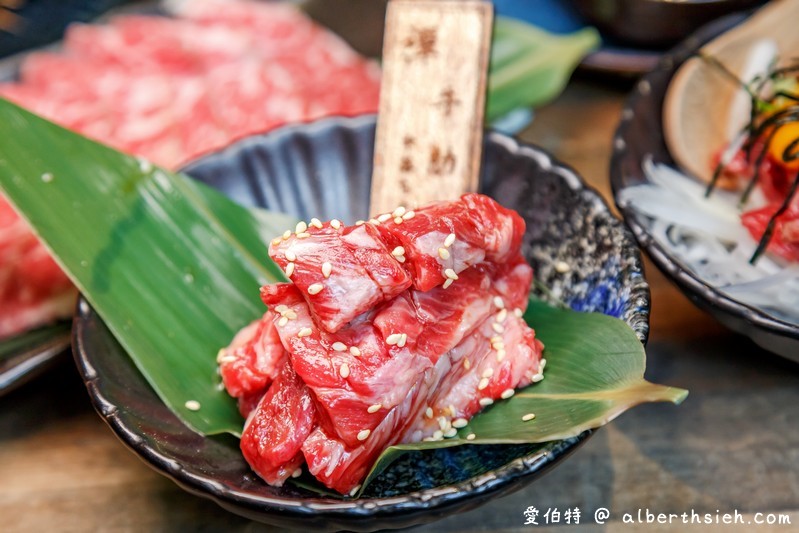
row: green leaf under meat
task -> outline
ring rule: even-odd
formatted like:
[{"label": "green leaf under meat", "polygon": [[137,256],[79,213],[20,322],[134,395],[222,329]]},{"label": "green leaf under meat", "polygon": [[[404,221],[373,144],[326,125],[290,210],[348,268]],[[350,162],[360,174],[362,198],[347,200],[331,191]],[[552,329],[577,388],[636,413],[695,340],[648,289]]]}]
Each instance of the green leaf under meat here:
[{"label": "green leaf under meat", "polygon": [[[294,222],[284,215],[244,208],[188,178],[156,168],[66,130],[0,99],[0,120],[5,134],[0,138],[0,186],[28,220],[97,311],[166,405],[188,424],[203,434],[239,433],[243,422],[232,400],[218,388],[216,353],[239,329],[264,312],[258,289],[261,284],[283,280],[282,273],[267,256],[265,243]],[[619,319],[552,308],[532,300],[526,317],[546,346],[547,365],[544,380],[485,410],[451,440],[390,447],[380,458],[369,479],[373,479],[393,458],[413,450],[469,444],[540,442],[567,437],[603,424],[637,403],[652,401],[681,402],[687,391],[644,382],[645,352],[631,329]],[[184,406],[187,400],[199,401],[202,409],[193,412]],[[523,423],[521,417],[534,412],[537,418]],[[471,432],[477,436],[472,442],[464,440]]]},{"label": "green leaf under meat", "polygon": [[[401,455],[413,451],[461,445],[539,443],[573,437],[588,429],[600,427],[631,407],[642,403],[664,401],[680,404],[688,394],[686,390],[654,384],[644,380],[645,351],[632,329],[620,319],[597,313],[581,313],[566,309],[556,309],[539,300],[531,299],[524,318],[545,345],[544,356],[547,361],[544,380],[520,390],[510,399],[497,402],[474,417],[454,438],[436,442],[424,442],[391,446],[380,456],[366,480],[364,487]],[[523,416],[534,413],[535,419],[524,421]],[[474,440],[465,440],[469,434],[475,434]]]},{"label": "green leaf under meat", "polygon": [[[228,344],[236,330],[265,312],[258,293],[259,285],[284,279],[278,267],[269,259],[263,242],[289,227],[293,219],[279,214],[245,209],[211,189],[188,178],[165,171],[68,131],[0,98],[0,187],[34,228],[85,297],[92,304],[164,402],[186,422],[201,433],[240,432],[241,420],[233,401],[220,389],[215,358],[217,351]],[[200,411],[189,410],[184,404],[191,400],[201,403]]]}]

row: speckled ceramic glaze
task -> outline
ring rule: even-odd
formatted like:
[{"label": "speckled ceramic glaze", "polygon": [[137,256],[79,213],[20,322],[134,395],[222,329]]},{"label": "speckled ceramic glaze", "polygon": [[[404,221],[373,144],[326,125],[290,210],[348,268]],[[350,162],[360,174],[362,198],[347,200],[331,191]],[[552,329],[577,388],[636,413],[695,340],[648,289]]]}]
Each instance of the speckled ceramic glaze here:
[{"label": "speckled ceramic glaze", "polygon": [[[618,192],[626,187],[647,182],[642,163],[650,156],[655,163],[675,164],[663,139],[662,106],[670,81],[681,64],[690,57],[705,43],[746,19],[746,13],[723,18],[703,28],[663,58],[658,68],[638,82],[622,112],[621,122],[614,138],[614,149],[610,167],[611,183],[618,202]],[[734,300],[708,284],[681,264],[669,250],[656,241],[632,206],[618,206],[639,243],[647,252],[658,267],[698,306],[707,311],[732,330],[745,335],[764,348],[799,362],[799,326],[776,318],[763,311]]]},{"label": "speckled ceramic glaze", "polygon": [[[290,484],[278,489],[264,484],[246,465],[233,438],[205,438],[186,427],[160,401],[89,305],[82,301],[74,331],[76,359],[95,406],[119,437],[148,463],[191,492],[212,499],[232,512],[267,523],[316,530],[367,530],[410,526],[469,509],[495,497],[520,488],[566,457],[591,434],[540,445],[489,446],[465,446],[408,455],[396,463],[357,500],[319,496]],[[611,216],[605,203],[571,171],[537,148],[520,145],[508,137],[490,133],[485,140],[482,191],[520,212],[529,224],[523,248],[537,275],[537,291],[544,297],[558,298],[578,309],[599,311],[623,318],[644,342],[648,331],[649,293],[634,240],[620,222]],[[239,202],[288,212],[302,218],[337,218],[348,222],[367,217],[375,122],[372,116],[348,119],[329,119],[249,138],[189,165],[185,170],[195,178],[220,189]]]}]

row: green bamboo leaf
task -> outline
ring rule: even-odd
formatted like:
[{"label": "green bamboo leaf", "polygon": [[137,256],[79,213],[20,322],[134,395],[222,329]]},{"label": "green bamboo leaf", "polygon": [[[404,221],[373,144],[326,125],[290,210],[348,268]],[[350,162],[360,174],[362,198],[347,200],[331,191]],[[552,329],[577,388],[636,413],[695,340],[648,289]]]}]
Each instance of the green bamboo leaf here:
[{"label": "green bamboo leaf", "polygon": [[567,35],[552,34],[523,22],[503,17],[496,17],[494,28],[488,83],[486,118],[489,123],[520,107],[536,107],[546,103],[561,93],[572,73],[584,56],[600,44],[600,36],[594,28],[586,28]]},{"label": "green bamboo leaf", "polygon": [[[686,390],[654,384],[644,380],[645,351],[631,328],[620,319],[596,313],[581,313],[566,309],[557,309],[532,298],[524,318],[545,344],[544,355],[547,361],[544,380],[519,391],[510,399],[497,402],[474,417],[454,438],[441,441],[397,445],[389,448],[377,460],[363,486],[365,487],[400,456],[408,452],[464,445],[539,443],[573,437],[588,429],[600,427],[631,407],[642,403],[663,401],[680,404],[688,394]],[[529,413],[536,416],[530,420],[523,420]],[[474,440],[465,440],[470,433],[475,435]]]},{"label": "green bamboo leaf", "polygon": [[[0,121],[6,134],[0,140],[0,186],[23,213],[109,327],[164,402],[188,424],[204,434],[240,432],[242,421],[231,399],[217,387],[215,352],[229,342],[235,332],[264,311],[258,296],[259,285],[284,279],[281,272],[267,257],[265,242],[294,222],[286,216],[242,208],[212,190],[76,135],[0,99]],[[688,392],[645,382],[645,350],[627,325],[615,318],[554,308],[532,300],[526,318],[546,345],[546,379],[483,411],[452,439],[391,447],[381,456],[370,475],[370,481],[398,456],[415,450],[473,444],[538,443],[577,435],[585,429],[600,426],[634,405],[648,401],[682,401]],[[198,401],[202,408],[195,412],[186,408],[186,400]],[[523,415],[535,413],[535,420],[522,422]],[[477,438],[465,440],[473,432]]]},{"label": "green bamboo leaf", "polygon": [[[242,424],[233,401],[219,389],[215,355],[241,327],[264,312],[258,291],[259,285],[284,279],[279,269],[269,260],[264,242],[290,225],[290,217],[248,210],[188,178],[173,174],[67,131],[0,98],[0,124],[4,125],[0,142],[0,186],[33,227],[80,290],[92,304],[164,402],[186,422],[202,433],[239,432]],[[189,399],[200,403],[201,409],[193,412],[184,405]]]}]

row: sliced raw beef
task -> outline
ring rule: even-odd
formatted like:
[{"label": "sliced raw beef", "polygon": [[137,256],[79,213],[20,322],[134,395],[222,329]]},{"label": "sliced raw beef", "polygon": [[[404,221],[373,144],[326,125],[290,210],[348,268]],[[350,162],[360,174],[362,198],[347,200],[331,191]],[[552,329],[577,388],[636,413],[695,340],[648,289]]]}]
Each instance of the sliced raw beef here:
[{"label": "sliced raw beef", "polygon": [[274,380],[287,358],[287,353],[284,349],[277,331],[277,325],[273,319],[275,314],[268,310],[264,316],[241,330],[234,338],[228,347],[220,350],[217,359],[224,386],[230,395],[237,398],[242,415],[247,416],[259,401]]},{"label": "sliced raw beef", "polygon": [[[512,396],[514,389],[540,379],[542,345],[521,318],[532,279],[532,271],[519,252],[524,220],[482,195],[465,195],[461,200],[418,210],[414,215],[397,221],[379,220],[351,227],[312,220],[310,228],[301,222],[296,234],[274,239],[269,253],[288,272],[291,282],[262,287],[261,297],[270,308],[279,312],[271,317],[296,377],[288,396],[297,397],[300,382],[312,400],[298,416],[303,420],[316,420],[300,444],[293,433],[284,442],[276,439],[285,420],[273,414],[276,408],[273,399],[256,407],[257,431],[249,421],[241,444],[253,469],[269,482],[278,485],[296,470],[299,449],[311,474],[330,487],[347,494],[359,485],[380,453],[394,443],[453,437],[461,424],[491,402]],[[439,277],[434,287],[420,291],[416,272],[432,280],[431,270]],[[277,456],[257,444],[266,440],[286,452]],[[414,251],[414,259],[396,251],[399,241]],[[265,396],[272,398],[280,384],[276,380]],[[457,267],[460,273],[441,276],[441,270]],[[437,258],[448,263],[426,261],[433,250]],[[443,260],[439,247],[453,251]],[[430,226],[407,224],[417,219]],[[262,409],[269,409],[270,416],[258,416]]]},{"label": "sliced raw beef", "polygon": [[[358,56],[342,39],[314,23],[293,5],[245,0],[196,0],[169,3],[173,17],[129,15],[115,17],[105,24],[76,24],[70,27],[59,51],[32,53],[22,62],[19,82],[0,83],[0,95],[70,129],[163,166],[173,168],[242,137],[293,122],[303,122],[330,115],[351,115],[377,111],[379,92],[379,70],[375,63]],[[0,337],[70,315],[70,300],[64,294],[65,275],[38,275],[55,267],[42,247],[26,244],[32,235],[26,226],[17,230],[23,242],[10,248],[5,231],[0,267]],[[19,250],[26,250],[34,266],[29,275],[9,261],[25,261]]]},{"label": "sliced raw beef", "polygon": [[58,318],[66,316],[73,311],[77,292],[44,247],[36,238],[27,223],[18,216],[7,202],[0,195],[0,303],[0,339],[14,335],[32,327],[50,322]]},{"label": "sliced raw beef", "polygon": [[[399,210],[354,227],[342,227],[337,221],[324,225],[317,220],[308,225],[300,222],[296,233],[274,240],[270,246],[270,257],[284,269],[310,306],[312,315],[328,331],[334,332],[355,317],[378,304],[390,300],[412,284],[420,291],[428,291],[440,285],[448,289],[468,267],[485,262],[503,263],[516,257],[524,231],[524,221],[518,214],[501,206],[486,196],[468,193],[457,201],[432,205],[415,211]],[[273,302],[266,286],[265,303]]]}]

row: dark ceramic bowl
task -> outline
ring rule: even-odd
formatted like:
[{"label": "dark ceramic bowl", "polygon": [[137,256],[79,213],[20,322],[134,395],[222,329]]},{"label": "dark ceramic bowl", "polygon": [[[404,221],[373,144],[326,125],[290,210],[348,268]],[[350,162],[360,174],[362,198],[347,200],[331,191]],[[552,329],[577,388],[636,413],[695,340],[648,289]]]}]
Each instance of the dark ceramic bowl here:
[{"label": "dark ceramic bowl", "polygon": [[766,0],[685,0],[681,1],[669,0],[570,0],[577,12],[590,24],[596,26],[602,34],[621,44],[652,48],[664,48],[675,44],[708,22],[723,16],[763,4]]},{"label": "dark ceramic bowl", "polygon": [[[703,28],[685,41],[662,60],[657,69],[641,79],[623,109],[621,121],[616,133],[610,168],[611,183],[618,203],[618,194],[621,189],[648,181],[641,167],[645,159],[651,157],[653,161],[675,165],[663,138],[662,108],[665,95],[672,77],[683,62],[693,55],[696,50],[712,39],[745,20],[746,16],[741,14],[723,18]],[[656,242],[632,206],[618,206],[638,241],[659,268],[699,307],[709,312],[722,323],[731,329],[749,337],[757,344],[768,350],[799,362],[799,325],[778,319],[758,309],[732,299],[708,284],[686,268],[667,249]]]},{"label": "dark ceramic bowl", "polygon": [[[495,497],[517,490],[560,462],[591,434],[590,430],[576,437],[540,445],[464,446],[408,456],[391,466],[360,500],[319,496],[289,484],[281,488],[269,487],[249,470],[234,439],[205,438],[182,424],[159,399],[91,307],[82,300],[74,330],[75,357],[95,407],[124,443],[153,467],[191,492],[211,499],[232,512],[262,522],[312,530],[323,529],[369,530],[411,526],[472,508]],[[577,309],[602,312],[623,318],[644,342],[648,333],[649,294],[636,245],[624,225],[610,214],[606,204],[573,173],[536,147],[518,145],[512,138],[490,133],[485,140],[482,190],[523,215],[528,225],[524,247],[542,286]],[[187,166],[186,173],[221,190],[238,202],[288,212],[300,218],[337,218],[348,222],[367,217],[375,125],[374,116],[349,119],[329,119],[249,138]],[[552,264],[564,260],[572,266],[570,273],[558,273]]]}]

